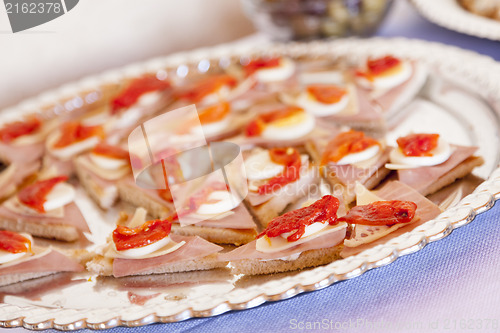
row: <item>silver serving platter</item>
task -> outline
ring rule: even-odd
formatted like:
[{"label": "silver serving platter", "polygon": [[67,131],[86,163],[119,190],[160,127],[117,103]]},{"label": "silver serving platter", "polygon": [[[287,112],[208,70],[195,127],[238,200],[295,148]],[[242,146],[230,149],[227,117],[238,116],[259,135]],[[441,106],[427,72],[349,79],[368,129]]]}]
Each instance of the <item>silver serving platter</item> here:
[{"label": "silver serving platter", "polygon": [[[287,299],[303,292],[322,289],[336,282],[356,277],[371,269],[389,264],[401,256],[418,251],[429,243],[444,238],[454,229],[470,223],[476,215],[489,209],[500,196],[500,169],[497,168],[500,156],[500,65],[490,58],[453,47],[416,40],[375,38],[366,40],[350,39],[304,44],[272,44],[259,46],[234,44],[176,54],[115,70],[68,85],[34,98],[1,113],[1,119],[17,117],[22,113],[34,112],[52,104],[55,113],[70,112],[74,107],[95,101],[95,87],[146,72],[166,71],[181,76],[190,71],[205,72],[212,66],[224,66],[232,61],[255,54],[279,54],[294,57],[328,57],[352,63],[361,61],[367,57],[389,54],[420,61],[427,66],[432,74],[418,98],[410,105],[407,114],[386,136],[389,142],[409,130],[435,130],[454,143],[480,146],[479,154],[485,158],[485,164],[475,170],[474,174],[434,199],[448,209],[440,216],[403,235],[351,257],[324,266],[301,271],[263,276],[235,276],[225,269],[211,271],[124,278],[97,278],[88,274],[74,275],[59,274],[54,276],[1,288],[0,326],[34,329],[48,329],[73,330],[82,328],[103,329],[119,326],[133,327],[160,322],[175,322],[195,317],[210,317],[232,310],[242,310],[258,306],[266,302]],[[118,210],[131,208],[121,206],[104,213],[79,189],[77,202],[90,224],[94,241],[98,244],[103,242],[108,232],[112,230]]]}]

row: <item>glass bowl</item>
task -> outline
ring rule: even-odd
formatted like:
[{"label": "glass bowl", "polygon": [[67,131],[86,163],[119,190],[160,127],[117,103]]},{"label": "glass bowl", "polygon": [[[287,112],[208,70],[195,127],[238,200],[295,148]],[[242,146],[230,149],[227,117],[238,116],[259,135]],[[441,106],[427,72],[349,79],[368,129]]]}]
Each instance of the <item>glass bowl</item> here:
[{"label": "glass bowl", "polygon": [[385,17],[394,0],[242,0],[244,10],[258,30],[270,35],[272,39],[280,41],[295,40],[309,40],[323,38],[351,36],[369,36],[375,33],[378,27]]}]

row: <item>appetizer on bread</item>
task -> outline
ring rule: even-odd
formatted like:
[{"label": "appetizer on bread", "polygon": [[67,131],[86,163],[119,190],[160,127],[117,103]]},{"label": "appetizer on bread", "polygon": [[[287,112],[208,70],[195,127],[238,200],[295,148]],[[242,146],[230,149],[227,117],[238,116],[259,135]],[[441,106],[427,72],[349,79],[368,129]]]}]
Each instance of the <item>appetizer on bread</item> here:
[{"label": "appetizer on bread", "polygon": [[171,219],[145,221],[145,211],[138,209],[132,219],[126,225],[118,225],[100,254],[95,256],[91,261],[87,262],[87,268],[91,273],[103,276],[123,277],[124,276],[158,274],[212,269],[226,266],[226,262],[218,260],[217,253],[223,248],[196,236],[183,236],[170,233],[172,225]]},{"label": "appetizer on bread", "polygon": [[339,206],[339,200],[333,196],[327,195],[310,205],[284,214],[271,220],[266,228],[259,235],[257,239],[230,252],[224,253],[219,255],[220,260],[230,261],[234,273],[250,275],[266,274],[296,270],[326,264],[340,258],[340,253],[343,246],[343,241],[346,235],[347,223],[338,221],[337,216],[337,210]]},{"label": "appetizer on bread", "polygon": [[74,187],[66,182],[68,176],[58,176],[38,181],[25,187],[12,197],[0,205],[0,228],[20,232],[25,232],[39,237],[48,238],[71,242],[80,239],[84,232],[90,232],[89,228],[78,206],[74,203],[75,195],[75,191]]},{"label": "appetizer on bread", "polygon": [[77,157],[75,161],[75,167],[76,173],[80,182],[90,197],[103,209],[107,209],[114,205],[118,199],[118,191],[117,182],[127,176],[131,174],[129,158],[129,153],[121,147],[108,144],[109,143],[101,142],[93,148],[91,152],[85,154]]},{"label": "appetizer on bread", "polygon": [[474,155],[478,148],[462,146],[451,144],[438,134],[434,133],[414,133],[397,139],[398,147],[392,150],[390,156],[390,164],[386,164],[387,168],[397,170],[398,180],[407,185],[415,189],[423,195],[426,196],[435,192],[472,172],[474,168],[483,164],[484,162],[483,158]]},{"label": "appetizer on bread", "polygon": [[290,147],[266,149],[256,148],[249,152],[245,159],[244,163],[248,182],[248,194],[245,199],[247,206],[251,212],[259,221],[264,227],[272,219],[282,213],[288,205],[293,203],[303,197],[307,197],[311,186],[314,186],[319,180],[319,176],[314,168],[309,161],[309,157],[304,154],[300,154],[297,149]]},{"label": "appetizer on bread", "polygon": [[42,248],[34,246],[32,238],[29,234],[22,234],[10,231],[0,230],[0,286],[3,286],[23,281],[37,278],[62,272],[79,272],[84,271],[84,267],[80,265],[77,261],[70,258],[55,249],[47,248]]},{"label": "appetizer on bread", "polygon": [[389,159],[390,148],[386,147],[383,142],[370,137],[359,131],[350,130],[339,133],[332,137],[317,137],[307,141],[306,148],[316,164],[320,166],[321,175],[332,185],[334,193],[341,193],[344,199],[345,204],[351,203],[355,198],[355,186],[356,182],[362,183],[366,187],[370,189],[376,186],[391,172],[384,166]]}]

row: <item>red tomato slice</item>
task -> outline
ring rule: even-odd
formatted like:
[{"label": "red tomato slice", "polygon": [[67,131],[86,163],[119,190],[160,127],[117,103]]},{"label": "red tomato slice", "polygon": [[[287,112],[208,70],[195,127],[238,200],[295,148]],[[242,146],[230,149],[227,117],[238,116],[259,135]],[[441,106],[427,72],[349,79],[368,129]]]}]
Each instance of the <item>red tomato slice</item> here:
[{"label": "red tomato slice", "polygon": [[30,207],[41,213],[45,213],[44,204],[46,201],[46,197],[57,184],[65,181],[69,178],[66,176],[60,176],[44,180],[38,181],[35,183],[27,186],[17,193],[19,201],[25,205]]},{"label": "red tomato slice", "polygon": [[280,64],[281,59],[277,57],[275,58],[271,58],[267,59],[263,58],[260,58],[250,61],[247,65],[243,66],[243,68],[247,76],[254,74],[257,70],[271,68],[278,67]]},{"label": "red tomato slice", "polygon": [[40,128],[42,124],[39,118],[34,116],[22,121],[18,121],[10,123],[5,124],[1,130],[0,128],[0,140],[6,143],[9,143],[16,138],[36,132]]},{"label": "red tomato slice", "polygon": [[214,76],[208,77],[197,82],[190,88],[176,93],[177,98],[187,100],[193,103],[198,103],[205,97],[217,91],[224,86],[234,87],[237,83],[236,79],[231,76],[227,75],[216,75]]},{"label": "red tomato slice", "polygon": [[230,105],[226,102],[221,102],[223,103],[216,104],[212,106],[201,109],[198,115],[201,124],[203,125],[219,121],[225,118],[230,112]]},{"label": "red tomato slice", "polygon": [[417,207],[416,203],[409,201],[403,201],[394,200],[390,201],[380,201],[374,202],[368,205],[356,206],[351,209],[348,214],[340,218],[339,221],[346,222],[351,224],[370,225],[376,226],[385,225],[389,226],[400,223],[407,223],[413,220]]},{"label": "red tomato slice", "polygon": [[274,148],[269,151],[271,160],[274,162],[285,166],[284,171],[280,174],[272,178],[266,183],[262,185],[258,188],[258,193],[262,195],[272,193],[280,189],[284,186],[300,178],[300,169],[302,164],[300,154],[295,148]]},{"label": "red tomato slice", "polygon": [[307,87],[307,91],[319,102],[325,104],[332,104],[337,103],[347,94],[347,90],[337,86],[333,85],[311,85]]},{"label": "red tomato slice", "polygon": [[397,141],[398,145],[402,151],[405,156],[412,156],[416,157],[421,156],[432,156],[431,151],[438,146],[439,134],[425,134],[422,133],[418,134],[411,134],[407,136],[398,138]]},{"label": "red tomato slice", "polygon": [[363,151],[371,146],[380,145],[379,142],[372,138],[368,137],[362,132],[351,130],[349,131],[343,132],[338,135],[327,144],[327,147],[322,157],[322,165],[326,164],[329,162],[337,162],[349,154],[355,153]]},{"label": "red tomato slice", "polygon": [[148,75],[133,80],[122,92],[111,101],[111,114],[115,114],[119,112],[119,110],[130,107],[136,103],[143,94],[151,92],[165,90],[170,88],[171,86],[170,82],[162,80],[159,80],[156,76],[152,75]]},{"label": "red tomato slice", "polygon": [[27,238],[15,232],[2,230],[0,233],[0,249],[7,252],[12,253],[24,253],[31,252],[31,241]]},{"label": "red tomato slice", "polygon": [[302,208],[286,213],[281,216],[274,218],[263,232],[258,235],[259,238],[265,235],[269,237],[276,237],[281,235],[284,233],[295,232],[286,238],[290,242],[299,240],[305,232],[307,226],[317,222],[328,223],[331,225],[337,224],[337,211],[339,207],[339,201],[337,198],[330,195],[326,195],[311,205],[307,207]]},{"label": "red tomato slice", "polygon": [[252,121],[248,124],[245,130],[245,135],[249,137],[257,136],[261,134],[264,130],[267,125],[275,121],[293,116],[294,114],[305,111],[301,108],[293,106],[287,106],[282,108],[268,112],[260,114]]},{"label": "red tomato slice", "polygon": [[55,148],[63,148],[68,146],[74,143],[79,142],[94,136],[102,138],[104,137],[103,127],[99,126],[85,126],[78,122],[65,122],[61,127],[60,132],[60,136],[58,140],[54,145]]},{"label": "red tomato slice", "polygon": [[120,251],[147,246],[160,240],[166,237],[170,234],[172,222],[171,219],[159,220],[146,221],[141,227],[131,228],[124,226],[118,226],[113,232],[113,241],[115,244],[117,250]]},{"label": "red tomato slice", "polygon": [[111,145],[104,142],[101,142],[97,145],[96,145],[92,151],[93,154],[105,156],[111,158],[128,160],[129,158],[129,153],[125,150],[120,147]]}]

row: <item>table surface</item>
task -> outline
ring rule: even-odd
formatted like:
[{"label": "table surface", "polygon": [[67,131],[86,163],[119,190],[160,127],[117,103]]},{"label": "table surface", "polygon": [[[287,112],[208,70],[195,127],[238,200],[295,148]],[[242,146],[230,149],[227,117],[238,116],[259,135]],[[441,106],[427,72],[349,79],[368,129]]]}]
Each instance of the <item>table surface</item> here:
[{"label": "table surface", "polygon": [[[322,290],[299,295],[288,300],[270,303],[245,311],[235,311],[215,317],[203,319],[193,319],[173,324],[157,324],[133,329],[134,332],[176,331],[205,332],[323,331],[334,330],[346,332],[485,332],[500,331],[500,261],[499,223],[500,204],[496,204],[490,211],[480,215],[470,224],[454,231],[444,239],[429,245],[417,253],[402,257],[390,265],[370,271],[356,278],[335,284]],[[461,34],[442,28],[425,20],[406,1],[398,0],[377,35],[389,37],[398,36],[441,42],[473,50],[500,60],[500,43]],[[108,332],[130,332],[128,328],[114,328]]]}]

